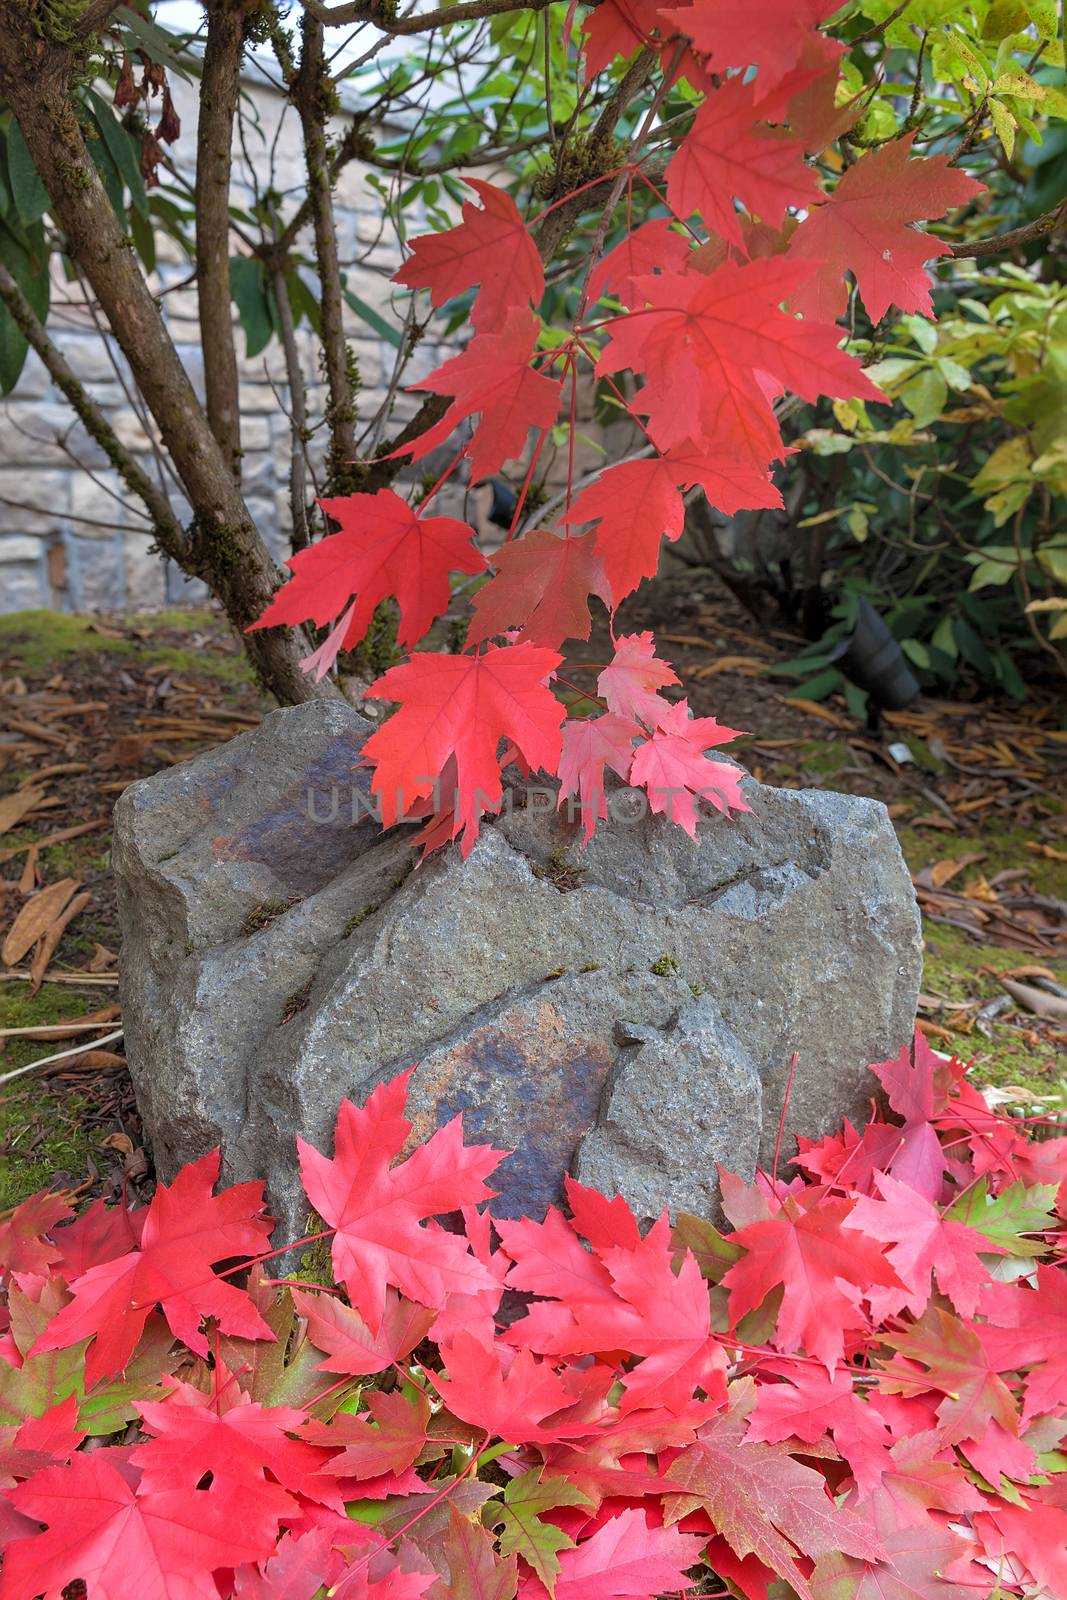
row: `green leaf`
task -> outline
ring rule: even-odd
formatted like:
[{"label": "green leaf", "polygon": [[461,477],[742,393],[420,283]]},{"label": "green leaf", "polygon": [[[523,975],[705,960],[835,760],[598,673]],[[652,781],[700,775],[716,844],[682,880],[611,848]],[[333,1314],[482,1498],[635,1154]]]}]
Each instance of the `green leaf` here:
[{"label": "green leaf", "polygon": [[921,669],[927,671],[930,667],[930,656],[926,646],[916,639],[909,638],[901,641],[901,648],[906,657]]},{"label": "green leaf", "polygon": [[709,1283],[718,1284],[727,1270],[745,1255],[745,1250],[725,1236],[709,1222],[688,1213],[679,1213],[671,1234],[672,1249],[680,1254],[688,1250],[696,1260],[702,1275]]},{"label": "green leaf", "polygon": [[156,250],[155,233],[148,218],[135,208],[129,215],[130,230],[137,252],[147,273],[155,272],[156,264]]},{"label": "green leaf", "polygon": [[804,699],[812,701],[819,701],[826,698],[832,693],[840,689],[844,681],[843,675],[836,669],[828,669],[809,679],[789,692],[788,699]]},{"label": "green leaf", "polygon": [[1054,1210],[1057,1193],[1056,1184],[1027,1186],[1020,1183],[1012,1184],[994,1197],[988,1193],[988,1179],[984,1175],[975,1186],[964,1193],[949,1209],[948,1217],[973,1229],[1014,1257],[1036,1257],[1042,1255],[1046,1247],[1042,1241],[1023,1237],[1024,1234],[1042,1233],[1058,1226]]},{"label": "green leaf", "polygon": [[179,55],[184,49],[184,38],[165,29],[127,5],[118,7],[116,18],[134,37],[134,50],[139,46],[144,49],[151,59],[165,65],[188,83],[192,82],[190,71],[199,76],[197,64],[186,56],[180,59]]},{"label": "green leaf", "polygon": [[931,367],[924,370],[900,388],[898,397],[913,417],[917,425],[921,427],[933,422],[940,416],[946,405],[948,396],[948,389],[944,376],[935,368]]},{"label": "green leaf", "polygon": [[906,330],[921,350],[928,355],[934,354],[938,343],[938,334],[936,326],[926,318],[916,315],[909,315],[901,318],[900,327]]},{"label": "green leaf", "polygon": [[246,339],[246,358],[253,358],[265,349],[276,330],[274,307],[261,262],[251,257],[230,257],[230,289]]},{"label": "green leaf", "polygon": [[402,332],[389,323],[373,308],[352,291],[346,287],[342,291],[346,301],[352,310],[370,327],[395,348],[399,349],[403,342]]},{"label": "green leaf", "polygon": [[125,226],[126,218],[123,182],[118,169],[106,145],[100,139],[92,138],[87,140],[87,148],[100,177],[112,207],[121,224]]},{"label": "green leaf", "polygon": [[129,192],[132,206],[144,216],[148,215],[148,199],[139,165],[139,159],[133,139],[112,110],[95,91],[89,90],[87,96],[92,108],[93,120],[110,155]]},{"label": "green leaf", "polygon": [[983,560],[978,562],[969,585],[970,592],[976,592],[984,588],[1007,584],[1016,575],[1017,567],[1015,562],[1005,562],[997,560]]},{"label": "green leaf", "polygon": [[931,641],[932,647],[953,661],[958,657],[959,647],[954,635],[952,618],[944,616],[933,633]]},{"label": "green leaf", "polygon": [[484,1512],[485,1521],[500,1529],[499,1548],[501,1556],[520,1555],[552,1595],[560,1569],[558,1552],[574,1547],[574,1540],[553,1524],[540,1521],[541,1513],[563,1506],[591,1505],[590,1499],[562,1476],[541,1478],[537,1468],[512,1480],[505,1489],[502,1500],[491,1501]]},{"label": "green leaf", "polygon": [[297,271],[293,270],[286,274],[286,287],[295,325],[299,325],[302,320],[306,318],[313,331],[321,337],[322,330],[321,309],[318,301],[312,291]]},{"label": "green leaf", "polygon": [[29,349],[28,343],[5,307],[0,306],[0,396],[6,396],[13,391],[22,372]]},{"label": "green leaf", "polygon": [[48,209],[50,202],[46,189],[37,172],[17,122],[12,117],[7,130],[7,167],[9,184],[16,211],[22,223],[28,225],[38,220]]},{"label": "green leaf", "polygon": [[1067,545],[1061,544],[1045,544],[1038,550],[1037,560],[1053,577],[1057,582],[1067,585]]}]

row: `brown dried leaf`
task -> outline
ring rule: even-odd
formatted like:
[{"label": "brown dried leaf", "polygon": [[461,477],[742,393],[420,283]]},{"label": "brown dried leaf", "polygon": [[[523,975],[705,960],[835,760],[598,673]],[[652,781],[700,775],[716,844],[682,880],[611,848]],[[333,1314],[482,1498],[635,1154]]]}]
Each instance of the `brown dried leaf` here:
[{"label": "brown dried leaf", "polygon": [[31,895],[36,889],[38,881],[38,872],[39,850],[37,845],[32,845],[27,852],[23,870],[18,883],[18,892],[24,897]]},{"label": "brown dried leaf", "polygon": [[72,878],[66,878],[41,890],[23,905],[0,950],[0,959],[7,966],[16,965],[46,931],[68,903],[79,887],[79,881]]},{"label": "brown dried leaf", "polygon": [[1067,862],[1067,851],[1059,849],[1051,845],[1028,840],[1026,846],[1027,850],[1044,858],[1058,862]]},{"label": "brown dried leaf", "polygon": [[968,866],[985,859],[986,852],[979,852],[959,857],[944,858],[932,864],[929,870],[930,881],[936,888],[941,888]]},{"label": "brown dried leaf", "polygon": [[108,971],[116,966],[118,958],[117,954],[98,941],[94,946],[93,955],[85,967],[86,972],[97,973]]},{"label": "brown dried leaf", "polygon": [[89,892],[84,892],[72,898],[65,910],[53,920],[41,939],[31,965],[31,992],[36,993],[41,986],[50,961],[68,924],[90,903],[91,896]]},{"label": "brown dried leaf", "polygon": [[0,798],[0,834],[8,832],[29,814],[46,798],[45,791],[38,788],[31,787],[18,790],[13,793]]},{"label": "brown dried leaf", "polygon": [[999,898],[996,891],[983,876],[979,875],[976,880],[965,887],[961,892],[965,898],[995,905],[999,904]]}]

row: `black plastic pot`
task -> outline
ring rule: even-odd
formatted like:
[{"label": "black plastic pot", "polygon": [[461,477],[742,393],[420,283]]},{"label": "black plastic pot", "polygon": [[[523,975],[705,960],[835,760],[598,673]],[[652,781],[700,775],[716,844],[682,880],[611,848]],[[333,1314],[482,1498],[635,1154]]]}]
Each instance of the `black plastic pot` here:
[{"label": "black plastic pot", "polygon": [[900,646],[883,619],[866,600],[860,599],[854,632],[834,647],[829,661],[860,688],[867,691],[875,705],[884,710],[900,710],[910,704],[920,693],[920,685],[911,670]]},{"label": "black plastic pot", "polygon": [[517,496],[513,488],[501,479],[495,477],[489,480],[492,493],[492,499],[488,514],[489,521],[498,527],[506,529],[510,528],[517,502]]}]

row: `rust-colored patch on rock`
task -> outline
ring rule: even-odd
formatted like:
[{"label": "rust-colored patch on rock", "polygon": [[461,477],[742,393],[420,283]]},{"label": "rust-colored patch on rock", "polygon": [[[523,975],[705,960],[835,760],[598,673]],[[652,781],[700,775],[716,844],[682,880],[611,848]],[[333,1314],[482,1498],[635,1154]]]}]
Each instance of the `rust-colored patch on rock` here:
[{"label": "rust-colored patch on rock", "polygon": [[561,1174],[569,1167],[578,1142],[595,1120],[603,1087],[614,1060],[608,1044],[567,1021],[547,995],[525,997],[460,1041],[424,1055],[412,1080],[409,1113],[415,1122],[411,1143],[419,1142],[457,1113],[463,1113],[466,1140],[510,1147],[507,1130],[523,1129],[521,1140],[492,1180],[500,1192],[489,1209],[500,1217],[543,1216],[548,1205],[562,1199]]}]

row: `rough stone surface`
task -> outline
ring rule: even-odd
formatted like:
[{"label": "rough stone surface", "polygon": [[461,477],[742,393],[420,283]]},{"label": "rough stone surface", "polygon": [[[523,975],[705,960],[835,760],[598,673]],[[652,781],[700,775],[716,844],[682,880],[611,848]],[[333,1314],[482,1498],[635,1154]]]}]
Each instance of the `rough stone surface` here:
[{"label": "rough stone surface", "polygon": [[367,776],[352,767],[369,725],[347,706],[321,701],[269,715],[253,734],[131,786],[117,803],[114,857],[123,926],[122,996],[129,1059],[161,1175],[221,1141],[227,1180],[266,1176],[273,1205],[290,1237],[305,1225],[292,1137],[298,1132],[329,1150],[336,1105],[417,1062],[410,1095],[417,1137],[461,1109],[471,1135],[516,1150],[499,1171],[498,1215],[536,1214],[559,1195],[563,1171],[627,1196],[643,1218],[669,1207],[715,1215],[717,1161],[746,1175],[772,1160],[791,1054],[799,1051],[783,1145],[866,1113],[875,1084],[865,1065],[897,1051],[911,1033],[920,971],[919,921],[910,882],[885,808],[866,798],[746,785],[751,815],[703,819],[695,842],[660,818],[602,827],[583,852],[578,825],[555,813],[548,793],[485,828],[467,863],[449,850],[416,867],[402,831],[383,836],[366,809]]}]

